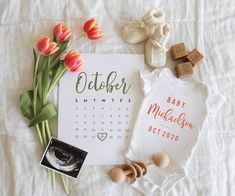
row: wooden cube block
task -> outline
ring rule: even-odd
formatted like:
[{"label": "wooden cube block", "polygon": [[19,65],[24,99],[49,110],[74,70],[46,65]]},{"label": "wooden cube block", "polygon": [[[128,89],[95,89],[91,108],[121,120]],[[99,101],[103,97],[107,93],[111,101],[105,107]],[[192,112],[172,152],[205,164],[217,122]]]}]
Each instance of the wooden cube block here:
[{"label": "wooden cube block", "polygon": [[203,59],[203,55],[196,49],[193,49],[186,57],[192,64],[193,66],[198,63]]},{"label": "wooden cube block", "polygon": [[175,69],[177,74],[177,77],[180,78],[187,76],[191,76],[193,73],[193,67],[191,62],[186,62],[184,63],[178,64]]},{"label": "wooden cube block", "polygon": [[185,47],[184,43],[178,43],[180,44],[173,45],[170,50],[173,60],[175,60],[185,57],[188,53],[185,48]]}]

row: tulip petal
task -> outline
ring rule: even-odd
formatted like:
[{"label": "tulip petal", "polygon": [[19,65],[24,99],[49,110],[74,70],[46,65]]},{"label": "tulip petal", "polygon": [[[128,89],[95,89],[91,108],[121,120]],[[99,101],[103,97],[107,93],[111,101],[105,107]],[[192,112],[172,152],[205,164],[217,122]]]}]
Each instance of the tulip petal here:
[{"label": "tulip petal", "polygon": [[68,68],[70,68],[78,61],[77,56],[71,56],[66,59],[65,60],[65,64],[66,64]]},{"label": "tulip petal", "polygon": [[77,53],[74,51],[69,51],[65,57],[64,60],[65,64],[70,65],[71,65],[70,62],[71,59],[75,58],[76,60],[77,56]]},{"label": "tulip petal", "polygon": [[72,33],[68,30],[66,34],[65,32],[60,36],[59,41],[66,41],[71,37]]},{"label": "tulip petal", "polygon": [[59,48],[57,44],[57,43],[50,41],[49,44],[49,48],[48,46],[47,50],[44,51],[44,55],[49,56],[53,54],[59,50]]},{"label": "tulip petal", "polygon": [[75,63],[70,69],[71,72],[75,72],[79,70],[82,64],[82,63],[83,62],[79,61]]},{"label": "tulip petal", "polygon": [[55,34],[57,38],[61,36],[62,32],[62,24],[60,23],[56,25],[54,29]]},{"label": "tulip petal", "polygon": [[96,40],[102,38],[103,34],[104,33],[100,30],[102,29],[95,29],[91,31],[90,31],[88,35],[88,38],[94,40]]},{"label": "tulip petal", "polygon": [[68,52],[64,59],[64,63],[65,67],[66,67],[71,71],[73,72],[78,70],[81,67],[82,63],[80,55],[78,54],[74,51],[69,51],[71,52]]},{"label": "tulip petal", "polygon": [[41,37],[37,43],[37,48],[40,53],[43,53],[46,49],[47,51],[47,49],[49,46],[49,40],[48,36],[43,36],[42,39]]},{"label": "tulip petal", "polygon": [[57,52],[59,49],[59,47],[58,47],[54,48],[54,49],[49,51],[46,53],[43,54],[46,56],[50,56]]},{"label": "tulip petal", "polygon": [[49,42],[49,47],[43,52],[47,53],[51,51],[52,50],[57,47],[57,44],[54,42]]},{"label": "tulip petal", "polygon": [[61,42],[66,41],[71,37],[71,33],[72,34],[70,29],[65,25],[61,23],[60,23],[56,25],[54,29],[54,30],[57,40]]},{"label": "tulip petal", "polygon": [[90,19],[86,22],[85,23],[83,27],[84,32],[88,32],[92,27],[93,29],[93,27],[96,23],[96,18],[92,18]]},{"label": "tulip petal", "polygon": [[64,41],[69,40],[67,39],[71,39],[70,38],[72,34],[73,33],[69,33],[64,37]]},{"label": "tulip petal", "polygon": [[100,27],[97,23],[95,18],[93,18],[89,20],[84,24],[83,29],[89,39],[94,40],[96,40],[102,38],[103,34],[103,33]]}]

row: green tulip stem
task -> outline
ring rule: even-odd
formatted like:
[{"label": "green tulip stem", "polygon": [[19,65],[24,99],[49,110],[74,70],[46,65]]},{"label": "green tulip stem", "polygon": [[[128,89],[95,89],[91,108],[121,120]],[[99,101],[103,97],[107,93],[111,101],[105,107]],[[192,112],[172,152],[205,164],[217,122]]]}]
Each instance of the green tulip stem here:
[{"label": "green tulip stem", "polygon": [[[37,58],[34,70],[33,82],[33,86],[34,90],[36,86],[36,81],[37,77],[36,79],[38,68],[38,67],[41,55],[39,54]],[[36,109],[35,107],[34,110]]]},{"label": "green tulip stem", "polygon": [[[58,73],[58,74],[55,79],[54,77],[52,80],[52,83],[50,85],[48,89],[46,98],[48,97],[55,86],[67,70],[65,67]],[[45,121],[45,126],[48,139],[51,140],[49,139],[53,136],[51,136],[51,133],[48,120]],[[62,174],[60,175],[64,189],[67,194],[69,193],[69,189],[66,183],[63,175]],[[54,190],[55,184],[55,173],[52,171],[51,175],[52,179],[52,184]],[[59,60],[60,55],[57,57]],[[56,59],[53,61],[57,61]],[[52,68],[52,63],[51,66]]]},{"label": "green tulip stem", "polygon": [[68,70],[64,67],[55,79],[55,81],[53,78],[53,81],[50,85],[47,93],[47,97],[48,97],[55,86],[63,75],[63,74]]},{"label": "green tulip stem", "polygon": [[36,124],[36,128],[39,139],[42,149],[44,146],[44,145],[41,133],[40,129],[38,124]]},{"label": "green tulip stem", "polygon": [[[51,136],[52,138],[51,133],[48,120],[47,121],[46,119],[45,124],[47,135],[50,141]],[[63,175],[61,174],[60,174],[62,181],[64,189],[68,195],[69,192],[69,189],[66,183]],[[55,187],[56,181],[55,176],[55,172],[53,171],[51,171],[52,182],[53,190]]]},{"label": "green tulip stem", "polygon": [[[51,133],[48,120],[44,121],[45,123],[45,127],[47,135],[48,141],[49,142],[52,136],[51,137]],[[52,188],[55,189],[56,185],[55,172],[54,171],[50,171],[51,175],[52,184]]]},{"label": "green tulip stem", "polygon": [[37,107],[37,91],[38,85],[37,87],[36,81],[38,66],[40,58],[40,54],[37,58],[37,59],[34,70],[33,83],[33,111],[34,115],[36,115]]},{"label": "green tulip stem", "polygon": [[[33,84],[33,111],[34,115],[36,115],[37,109],[37,87],[36,80],[38,68],[39,63],[40,59],[40,55],[41,57],[40,53],[37,58],[36,63],[34,69]],[[40,143],[43,148],[44,144],[43,141],[42,136],[39,125],[37,124],[36,123],[36,128]]]},{"label": "green tulip stem", "polygon": [[52,185],[52,189],[54,190],[56,186],[55,172],[50,170],[49,171],[51,175]]},{"label": "green tulip stem", "polygon": [[55,173],[54,171],[51,171],[51,175],[52,185],[53,190],[54,190],[56,186],[56,182]]},{"label": "green tulip stem", "polygon": [[45,148],[47,146],[46,133],[44,120],[42,123],[42,137],[44,144]]},{"label": "green tulip stem", "polygon": [[48,139],[49,140],[50,140],[52,136],[51,137],[51,133],[48,120],[46,120],[45,123],[46,131]]},{"label": "green tulip stem", "polygon": [[[46,120],[42,123],[44,123],[45,128],[48,140],[47,143],[49,142],[52,136],[51,137],[51,133],[48,120]],[[52,183],[52,188],[55,189],[56,185],[55,172],[54,171],[50,171]]]},{"label": "green tulip stem", "polygon": [[58,62],[60,60],[61,54],[60,54],[52,61],[51,66],[52,69]]},{"label": "green tulip stem", "polygon": [[84,32],[82,35],[81,33],[81,35],[76,38],[78,39],[76,39],[72,42],[69,44],[68,44],[67,48],[70,48],[78,42],[83,39],[86,35]]},{"label": "green tulip stem", "polygon": [[[84,32],[83,34],[79,35],[81,36],[78,36],[76,40],[75,40],[66,47],[66,49],[70,48],[75,44],[81,40],[86,36]],[[67,50],[63,50],[52,62],[51,64],[51,68],[52,68],[57,64],[60,59],[61,55]]]},{"label": "green tulip stem", "polygon": [[65,180],[65,178],[62,174],[61,176],[61,179],[66,193],[69,194],[69,189]]}]

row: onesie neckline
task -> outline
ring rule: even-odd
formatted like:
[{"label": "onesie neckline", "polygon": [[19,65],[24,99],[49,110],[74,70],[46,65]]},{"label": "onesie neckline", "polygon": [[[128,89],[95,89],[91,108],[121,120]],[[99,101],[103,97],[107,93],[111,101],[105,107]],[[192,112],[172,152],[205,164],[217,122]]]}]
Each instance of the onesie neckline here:
[{"label": "onesie neckline", "polygon": [[170,69],[166,68],[165,69],[164,73],[165,73],[171,83],[176,84],[176,83],[181,85],[190,86],[190,87],[196,85],[197,83],[201,83],[199,82],[194,79],[192,80],[194,81],[186,81],[179,79],[176,77],[175,76]]}]

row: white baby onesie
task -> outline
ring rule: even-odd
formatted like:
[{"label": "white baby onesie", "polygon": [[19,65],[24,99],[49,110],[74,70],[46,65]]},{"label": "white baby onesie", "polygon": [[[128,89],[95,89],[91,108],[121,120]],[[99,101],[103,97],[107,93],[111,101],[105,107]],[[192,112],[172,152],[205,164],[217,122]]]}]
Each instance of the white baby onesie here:
[{"label": "white baby onesie", "polygon": [[126,155],[127,158],[132,161],[142,161],[146,163],[151,161],[153,155],[159,152],[167,153],[170,159],[170,163],[168,167],[164,169],[160,169],[153,165],[148,166],[149,171],[147,175],[133,183],[133,186],[140,190],[147,195],[156,195],[163,192],[163,187],[165,192],[172,187],[175,182],[182,178],[185,174],[184,167],[192,154],[207,116],[215,114],[216,112],[224,102],[225,98],[218,94],[212,94],[207,85],[195,80],[191,81],[184,81],[175,77],[169,69],[165,68],[156,70],[152,72],[144,71],[140,72],[140,75],[144,96],[132,134],[132,137]]}]

